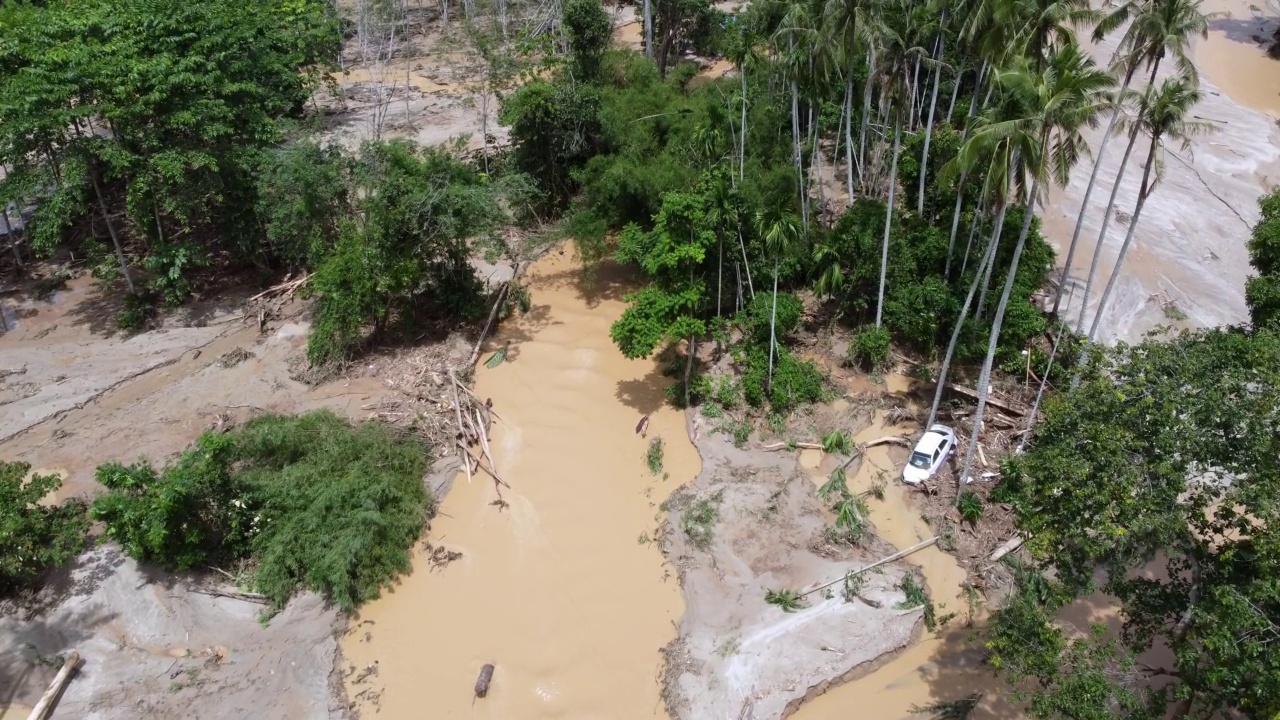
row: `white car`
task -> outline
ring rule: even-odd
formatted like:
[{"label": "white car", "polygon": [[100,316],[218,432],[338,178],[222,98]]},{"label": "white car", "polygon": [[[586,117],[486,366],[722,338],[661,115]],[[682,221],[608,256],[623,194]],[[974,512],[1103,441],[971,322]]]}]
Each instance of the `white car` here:
[{"label": "white car", "polygon": [[903,471],[903,481],[913,486],[929,480],[939,469],[945,460],[955,452],[956,438],[954,431],[947,426],[936,424],[929,428],[915,446]]}]

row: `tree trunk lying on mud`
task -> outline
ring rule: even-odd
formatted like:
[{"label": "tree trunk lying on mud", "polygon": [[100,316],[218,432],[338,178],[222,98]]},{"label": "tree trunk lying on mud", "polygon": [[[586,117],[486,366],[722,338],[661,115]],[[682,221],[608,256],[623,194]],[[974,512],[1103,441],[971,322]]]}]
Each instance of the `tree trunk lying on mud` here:
[{"label": "tree trunk lying on mud", "polygon": [[997,562],[1006,555],[1018,549],[1026,539],[1020,534],[1016,534],[1003,544],[992,553],[989,558],[989,562]]},{"label": "tree trunk lying on mud", "polygon": [[[1007,413],[1020,417],[1025,415],[1025,410],[1013,406],[996,398],[988,392],[986,403]],[[976,401],[978,398],[978,391],[962,386],[948,383],[947,388],[956,393]]]},{"label": "tree trunk lying on mud", "polygon": [[799,597],[804,597],[817,591],[844,581],[848,578],[859,575],[880,566],[899,559],[936,544],[938,537],[931,538],[873,563],[858,570],[849,572],[837,579],[811,588],[799,593]]},{"label": "tree trunk lying on mud", "polygon": [[73,651],[66,655],[63,665],[46,691],[41,697],[28,716],[28,720],[43,720],[49,715],[65,687],[73,676],[81,659],[79,653]]}]

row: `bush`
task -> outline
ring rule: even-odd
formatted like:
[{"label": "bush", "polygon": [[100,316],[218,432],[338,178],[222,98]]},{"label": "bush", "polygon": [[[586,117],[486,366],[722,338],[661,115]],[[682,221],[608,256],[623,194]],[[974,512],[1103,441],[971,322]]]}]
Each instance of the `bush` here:
[{"label": "bush", "polygon": [[888,329],[867,327],[863,329],[854,335],[850,342],[846,357],[846,364],[853,367],[857,367],[869,370],[878,370],[887,367],[889,361],[891,348],[891,336]]},{"label": "bush", "polygon": [[378,596],[380,588],[410,569],[409,552],[429,515],[430,499],[420,481],[429,461],[423,446],[375,422],[353,427],[326,410],[295,417],[263,416],[226,435],[207,433],[160,473],[144,461],[129,467],[112,463],[98,468],[98,478],[109,491],[92,505],[92,517],[106,523],[108,535],[120,543],[132,557],[180,570],[250,559],[253,588],[265,594],[278,610],[299,588],[318,592],[347,612]]},{"label": "bush", "polygon": [[0,596],[29,585],[46,568],[65,563],[84,549],[89,525],[84,504],[74,500],[55,505],[41,505],[40,501],[60,486],[61,482],[57,475],[36,475],[24,482],[31,467],[25,463],[0,462]]},{"label": "bush", "polygon": [[741,381],[746,402],[753,407],[762,407],[767,397],[772,411],[783,414],[801,405],[823,400],[826,394],[824,378],[811,362],[798,360],[780,344],[775,350],[773,382],[770,388],[768,381],[768,348],[751,347],[745,355],[746,369]]}]

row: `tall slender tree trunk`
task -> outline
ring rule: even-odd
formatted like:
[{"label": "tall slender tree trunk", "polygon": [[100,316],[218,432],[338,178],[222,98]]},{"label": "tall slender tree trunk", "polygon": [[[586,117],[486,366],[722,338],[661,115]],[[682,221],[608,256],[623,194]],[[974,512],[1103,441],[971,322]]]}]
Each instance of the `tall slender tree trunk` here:
[{"label": "tall slender tree trunk", "polygon": [[793,160],[797,171],[798,191],[801,208],[802,222],[807,235],[808,229],[808,216],[803,168],[803,161],[800,142],[798,91],[798,85],[793,76],[790,83],[793,142]]},{"label": "tall slender tree trunk", "polygon": [[1076,333],[1083,333],[1088,302],[1099,267],[1102,251],[1119,190],[1121,186],[1126,168],[1140,130],[1139,125],[1135,122],[1130,131],[1128,141],[1124,152],[1102,221],[1101,228],[1095,245],[1078,315],[1076,326]]},{"label": "tall slender tree trunk", "polygon": [[[1121,107],[1117,104],[1112,113],[1094,160],[1094,164],[1081,205],[1063,266],[1063,280],[1057,289],[1051,314],[1056,317],[1059,313],[1067,278],[1071,271],[1073,261],[1084,220],[1088,210],[1091,196],[1109,143],[1121,114]],[[1132,67],[1126,74],[1119,93],[1123,95],[1130,85],[1133,74]]]},{"label": "tall slender tree trunk", "polygon": [[742,95],[741,102],[742,106],[741,111],[741,123],[739,143],[739,182],[743,182],[745,175],[745,143],[747,131],[747,103],[748,89],[745,65],[745,60],[740,69],[741,91]]},{"label": "tall slender tree trunk", "polygon": [[745,244],[740,227],[739,225],[738,234],[743,261],[743,266],[745,270],[748,288],[751,298],[754,299],[755,295],[751,277],[749,263],[745,248]]},{"label": "tall slender tree trunk", "polygon": [[874,84],[872,80],[875,74],[875,55],[872,50],[868,50],[868,77],[864,88],[863,107],[861,122],[858,155],[858,165],[860,169],[860,183],[865,179],[861,173],[861,169],[866,169],[866,138],[871,109],[872,92]]},{"label": "tall slender tree trunk", "polygon": [[1135,235],[1135,231],[1147,200],[1151,192],[1150,179],[1159,144],[1158,134],[1152,137],[1138,196],[1133,215],[1130,220],[1127,233],[1109,277],[1108,282],[1099,301],[1099,305],[1086,338],[1090,343],[1094,340],[1096,332],[1105,313],[1107,304],[1121,271],[1123,263]]},{"label": "tall slender tree trunk", "polygon": [[885,229],[883,237],[875,327],[879,329],[882,323],[889,245],[896,186],[896,170],[900,149],[901,123],[899,119],[895,122],[894,137],[894,143],[889,180],[888,199],[886,207]]},{"label": "tall slender tree trunk", "polygon": [[718,268],[717,291],[717,317],[722,316],[722,307],[721,302],[723,286],[723,240],[722,233],[717,232],[718,246]]},{"label": "tall slender tree trunk", "polygon": [[[951,364],[963,327],[983,273],[981,271],[993,262],[1000,239],[1000,233],[996,231],[981,261],[979,269],[971,283],[945,352],[943,361],[938,373],[934,397],[925,428],[929,427],[935,422]],[[1002,203],[996,215],[1002,223],[1005,207]]]},{"label": "tall slender tree trunk", "polygon": [[101,187],[97,170],[93,165],[94,161],[90,160],[90,174],[100,209],[112,240],[117,257],[130,294],[136,294],[136,289],[124,254],[119,236],[111,219],[109,213]]},{"label": "tall slender tree trunk", "polygon": [[697,350],[697,335],[690,335],[687,342],[687,346],[688,354],[683,379],[683,393],[685,406],[688,407],[690,403],[690,384],[691,374]]},{"label": "tall slender tree trunk", "polygon": [[645,49],[645,55],[652,61],[654,57],[653,46],[653,30],[651,0],[644,0],[643,9],[643,26]]},{"label": "tall slender tree trunk", "polygon": [[19,247],[18,239],[10,223],[9,215],[8,202],[5,202],[3,208],[0,208],[0,214],[3,218],[5,232],[10,244],[11,250],[18,268],[21,270],[24,266],[23,259]]},{"label": "tall slender tree trunk", "polygon": [[913,74],[910,84],[910,97],[908,119],[908,132],[914,132],[917,119],[917,91],[919,84],[919,74],[921,59],[917,56],[914,67]]},{"label": "tall slender tree trunk", "polygon": [[775,257],[775,264],[773,282],[773,294],[770,321],[770,336],[769,361],[767,383],[767,389],[771,394],[771,385],[774,366],[774,359],[776,343],[776,317],[778,286],[778,278],[780,267],[780,260]]},{"label": "tall slender tree trunk", "polygon": [[844,129],[846,149],[847,196],[847,207],[852,207],[854,196],[854,163],[852,139],[851,125],[853,86],[852,69],[846,84],[845,108],[844,117]]},{"label": "tall slender tree trunk", "polygon": [[954,110],[958,100],[958,93],[961,86],[964,72],[964,68],[962,64],[957,70],[953,85],[953,89],[946,114],[946,122],[950,123],[953,117]]},{"label": "tall slender tree trunk", "polygon": [[[963,204],[965,185],[968,175],[969,168],[964,166],[957,184],[957,197],[953,212],[953,216],[949,238],[949,243],[944,273],[944,278],[949,278],[949,274],[958,226]],[[960,142],[961,147],[967,142],[971,128],[972,120],[977,111],[977,94],[980,88],[976,87],[971,99],[968,113]],[[984,179],[984,198],[987,184]],[[981,83],[981,76],[979,76],[979,86]],[[969,250],[966,246],[966,256]],[[973,222],[977,222],[976,215]],[[973,237],[971,232],[970,241]]]},{"label": "tall slender tree trunk", "polygon": [[[925,137],[919,174],[919,179],[917,205],[917,215],[923,217],[925,191],[928,168],[928,159],[933,127],[935,111],[939,89],[941,66],[939,61],[934,70],[933,82],[925,131]],[[935,45],[935,56],[940,56],[943,46],[942,37],[940,33]],[[941,19],[945,26],[945,11]]]},{"label": "tall slender tree trunk", "polygon": [[957,477],[957,503],[960,495],[959,489],[964,480],[970,476],[981,432],[989,391],[990,378],[1001,329],[1011,294],[1020,260],[1034,215],[1034,205],[1039,189],[1039,177],[1036,176],[1032,184],[1024,217],[1023,225],[1010,263],[1010,267],[996,311],[989,337],[987,352],[979,378],[977,406],[973,418],[973,426],[962,472]]},{"label": "tall slender tree trunk", "polygon": [[1017,447],[1017,452],[1020,453],[1029,439],[1035,424],[1040,404],[1048,382],[1056,357],[1061,340],[1067,328],[1067,323],[1059,322],[1059,328],[1054,340],[1046,368],[1040,383],[1032,406],[1027,418],[1027,423]]}]

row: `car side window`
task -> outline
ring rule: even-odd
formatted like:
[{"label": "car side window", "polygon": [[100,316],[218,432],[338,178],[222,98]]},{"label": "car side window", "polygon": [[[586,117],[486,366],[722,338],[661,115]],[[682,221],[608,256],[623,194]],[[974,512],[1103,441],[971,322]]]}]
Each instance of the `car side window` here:
[{"label": "car side window", "polygon": [[938,461],[941,451],[941,449],[935,451],[933,455],[933,461],[936,462]]}]

